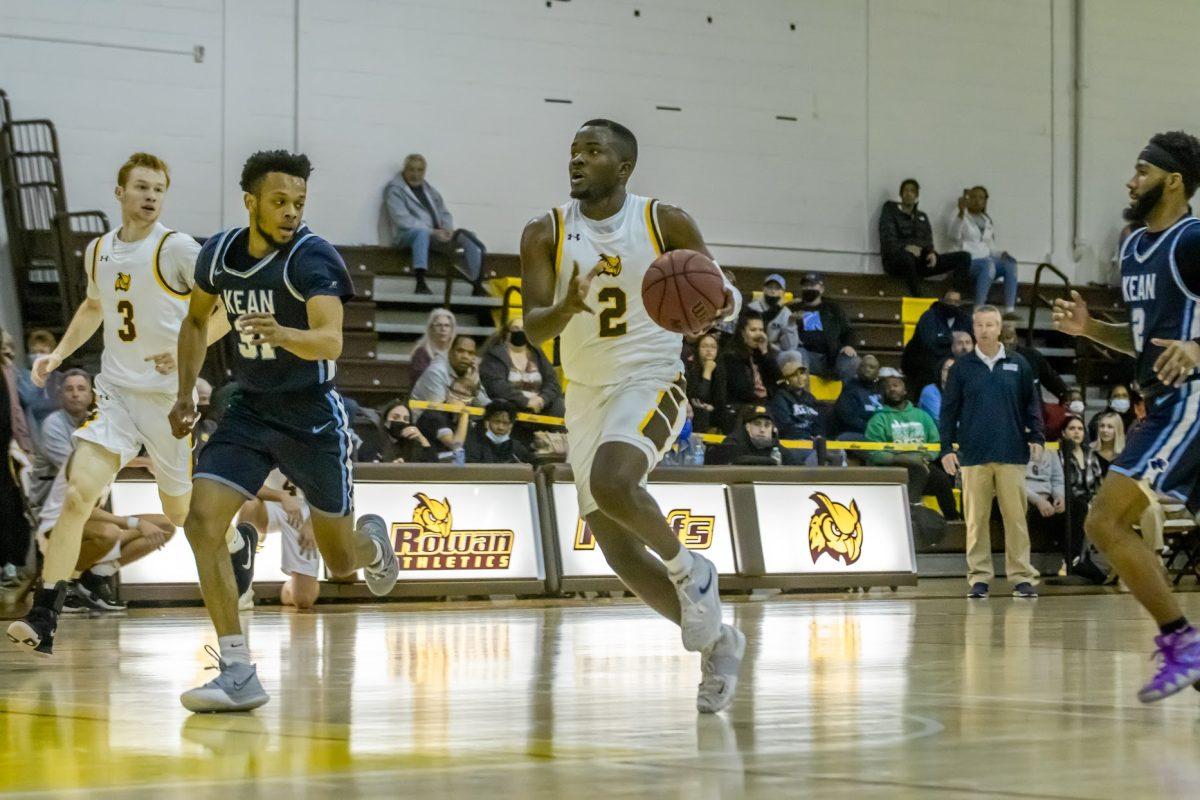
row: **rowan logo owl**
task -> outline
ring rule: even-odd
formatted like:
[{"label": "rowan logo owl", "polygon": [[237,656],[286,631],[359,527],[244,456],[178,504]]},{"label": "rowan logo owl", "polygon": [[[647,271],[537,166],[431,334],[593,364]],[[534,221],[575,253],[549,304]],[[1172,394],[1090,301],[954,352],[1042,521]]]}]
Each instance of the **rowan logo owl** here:
[{"label": "rowan logo owl", "polygon": [[621,256],[609,256],[600,252],[599,257],[598,265],[602,265],[600,274],[616,277],[620,275],[622,268]]},{"label": "rowan logo owl", "polygon": [[129,291],[131,284],[131,277],[128,273],[118,272],[115,280],[114,289],[117,291]]},{"label": "rowan logo owl", "polygon": [[814,564],[822,554],[827,554],[836,561],[841,560],[848,566],[856,562],[862,554],[863,532],[860,513],[856,501],[852,499],[849,506],[836,502],[823,493],[817,492],[809,497],[818,505],[809,523],[809,548]]},{"label": "rowan logo owl", "polygon": [[392,522],[391,529],[395,550],[403,570],[418,570],[505,569],[509,567],[515,536],[511,529],[481,530],[454,530],[452,509],[448,498],[438,499],[419,491],[413,498],[418,501],[410,522]]}]

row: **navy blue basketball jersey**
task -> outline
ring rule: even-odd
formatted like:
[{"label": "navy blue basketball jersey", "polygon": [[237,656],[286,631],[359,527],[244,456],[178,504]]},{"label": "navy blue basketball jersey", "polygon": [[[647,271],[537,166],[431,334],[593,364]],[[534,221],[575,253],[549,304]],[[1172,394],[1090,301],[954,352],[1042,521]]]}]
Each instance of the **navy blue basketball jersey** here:
[{"label": "navy blue basketball jersey", "polygon": [[1151,234],[1144,228],[1133,231],[1122,246],[1120,263],[1122,295],[1130,314],[1130,323],[1137,356],[1136,378],[1143,392],[1151,395],[1161,393],[1162,387],[1154,373],[1153,364],[1164,348],[1151,343],[1151,339],[1186,340],[1200,338],[1200,220],[1189,214],[1167,229]]},{"label": "navy blue basketball jersey", "polygon": [[[306,301],[312,297],[324,295],[339,297],[343,303],[354,297],[352,281],[341,257],[328,242],[302,226],[288,244],[261,259],[255,259],[248,254],[248,228],[232,229],[217,234],[206,241],[196,261],[195,273],[196,285],[206,292],[220,296],[237,336],[236,318],[245,313],[269,313],[284,327],[309,329]],[[294,392],[324,387],[332,381],[336,372],[336,362],[327,360],[315,361],[303,359],[281,348],[252,344],[248,333],[239,339],[232,375],[244,391],[254,393]]]}]

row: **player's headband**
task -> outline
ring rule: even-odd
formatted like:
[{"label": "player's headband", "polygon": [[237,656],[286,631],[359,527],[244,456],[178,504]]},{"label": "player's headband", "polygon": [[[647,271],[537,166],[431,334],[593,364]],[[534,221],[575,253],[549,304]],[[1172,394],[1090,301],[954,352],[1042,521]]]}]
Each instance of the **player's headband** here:
[{"label": "player's headband", "polygon": [[1151,142],[1139,153],[1139,159],[1170,173],[1183,173],[1184,169],[1175,158],[1167,150]]}]

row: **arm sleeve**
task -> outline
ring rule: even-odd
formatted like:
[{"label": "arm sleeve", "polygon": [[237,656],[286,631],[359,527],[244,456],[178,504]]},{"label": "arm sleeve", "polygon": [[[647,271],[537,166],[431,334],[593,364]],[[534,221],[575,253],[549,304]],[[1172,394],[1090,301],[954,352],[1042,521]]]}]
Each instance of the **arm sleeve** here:
[{"label": "arm sleeve", "polygon": [[53,464],[56,469],[61,468],[73,450],[72,431],[65,423],[64,415],[56,414],[49,418],[42,431],[41,452]]},{"label": "arm sleeve", "polygon": [[840,349],[852,344],[853,334],[853,329],[845,313],[840,304],[835,303],[831,309],[834,315],[838,325],[837,348]]},{"label": "arm sleeve", "polygon": [[890,441],[888,434],[888,427],[881,413],[877,413],[871,416],[867,423],[865,431],[865,438],[867,441],[880,442],[886,442]]},{"label": "arm sleeve", "polygon": [[392,224],[398,231],[426,227],[425,223],[414,216],[409,211],[403,190],[398,183],[398,179],[388,183],[384,193],[385,208]]},{"label": "arm sleeve", "polygon": [[1045,444],[1044,423],[1042,415],[1042,406],[1036,378],[1027,363],[1023,366],[1025,390],[1027,397],[1024,412],[1024,424],[1027,431],[1027,442],[1032,443]]},{"label": "arm sleeve", "polygon": [[1194,296],[1200,296],[1200,225],[1193,223],[1180,235],[1176,248],[1175,256],[1179,277],[1184,289]]},{"label": "arm sleeve", "polygon": [[432,195],[433,204],[438,214],[440,227],[446,230],[454,230],[454,222],[453,217],[440,193],[426,181],[426,193]]},{"label": "arm sleeve", "polygon": [[879,220],[879,235],[881,252],[886,253],[899,249],[903,244],[900,240],[892,205],[890,202],[884,204],[881,210]]},{"label": "arm sleeve", "polygon": [[960,370],[956,363],[949,371],[943,394],[939,426],[941,452],[942,456],[953,452],[953,444],[957,431],[962,402],[962,392]]},{"label": "arm sleeve", "polygon": [[962,234],[965,218],[956,212],[952,214],[948,228],[950,238],[956,249],[962,249],[963,239]]},{"label": "arm sleeve", "polygon": [[[432,363],[430,368],[426,369],[411,389],[410,395],[411,399],[433,402],[442,402],[445,398],[449,384],[445,380],[442,370],[433,368]],[[421,410],[413,409],[414,420],[421,414]]]},{"label": "arm sleeve", "polygon": [[917,223],[920,231],[920,240],[919,244],[923,250],[931,250],[934,246],[932,228],[927,215],[923,220],[918,219]]},{"label": "arm sleeve", "polygon": [[1061,459],[1055,454],[1051,454],[1046,460],[1051,463],[1051,472],[1050,472],[1052,496],[1057,499],[1061,499],[1065,498],[1065,477]]},{"label": "arm sleeve", "polygon": [[291,277],[294,286],[305,300],[318,296],[338,296],[344,304],[354,297],[354,288],[348,271],[339,253],[327,241],[319,240],[306,246],[292,261],[293,273]]},{"label": "arm sleeve", "polygon": [[215,257],[217,247],[220,239],[220,235],[214,235],[208,239],[200,249],[196,257],[193,275],[193,279],[188,286],[196,286],[206,293],[215,295],[219,293],[216,287],[210,279],[210,273],[212,261]]},{"label": "arm sleeve", "polygon": [[936,423],[930,414],[923,409],[918,409],[921,413],[921,419],[925,433],[925,441],[929,444],[933,444],[940,441],[940,433]]},{"label": "arm sleeve", "polygon": [[517,406],[519,410],[527,410],[527,403],[524,395],[513,387],[508,378],[508,371],[503,360],[489,351],[482,360],[479,367],[480,385],[492,397],[510,402]]},{"label": "arm sleeve", "polygon": [[163,246],[163,251],[160,255],[160,268],[164,279],[170,287],[182,293],[190,292],[195,283],[195,271],[201,247],[195,239],[183,232],[176,232],[169,236]]}]

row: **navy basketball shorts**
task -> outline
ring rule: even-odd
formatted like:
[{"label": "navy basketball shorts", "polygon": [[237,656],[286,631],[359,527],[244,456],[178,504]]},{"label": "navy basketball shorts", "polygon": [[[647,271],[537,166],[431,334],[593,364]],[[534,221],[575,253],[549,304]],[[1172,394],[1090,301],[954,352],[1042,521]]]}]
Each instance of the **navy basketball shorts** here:
[{"label": "navy basketball shorts", "polygon": [[1191,381],[1180,388],[1147,400],[1147,416],[1133,427],[1126,440],[1125,448],[1111,466],[1111,470],[1138,480],[1145,480],[1156,492],[1187,502],[1200,480],[1200,381]]},{"label": "navy basketball shorts", "polygon": [[193,479],[209,479],[233,488],[250,499],[254,499],[270,471],[276,467],[303,492],[312,511],[320,515],[340,517],[351,513],[353,502],[350,425],[341,397],[335,389],[307,393],[267,394],[236,393],[212,436],[201,451]]}]

